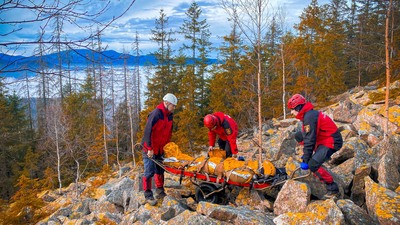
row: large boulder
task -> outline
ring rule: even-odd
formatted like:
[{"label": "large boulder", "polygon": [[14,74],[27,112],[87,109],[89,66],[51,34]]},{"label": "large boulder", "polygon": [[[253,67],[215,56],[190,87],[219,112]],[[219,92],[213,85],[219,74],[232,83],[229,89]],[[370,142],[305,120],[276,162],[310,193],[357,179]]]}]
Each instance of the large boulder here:
[{"label": "large boulder", "polygon": [[360,152],[359,155],[366,151],[369,148],[366,142],[357,137],[354,137],[350,138],[345,142],[340,150],[334,153],[329,161],[330,164],[338,165],[349,159],[354,157],[356,153],[356,152]]},{"label": "large boulder", "polygon": [[345,218],[345,221],[347,225],[370,225],[374,224],[372,219],[368,214],[367,212],[350,200],[346,199],[341,199],[336,202],[337,206],[339,207],[343,214]]},{"label": "large boulder", "polygon": [[344,189],[345,193],[349,193],[353,179],[354,175],[353,176],[354,168],[354,158],[351,158],[332,169],[332,172],[336,174],[342,180],[344,184]]},{"label": "large boulder", "polygon": [[365,165],[356,169],[355,172],[353,180],[353,186],[352,186],[350,198],[356,205],[360,206],[364,205],[365,201],[365,183],[364,178],[370,175],[372,170],[370,166]]},{"label": "large boulder", "polygon": [[263,212],[251,210],[247,208],[243,207],[238,207],[238,208],[230,206],[226,206],[216,205],[211,203],[205,202],[199,202],[198,206],[196,211],[201,214],[214,219],[232,224],[274,224],[271,218]]},{"label": "large boulder", "polygon": [[339,106],[335,108],[335,110],[333,112],[333,117],[334,121],[346,123],[353,123],[356,119],[359,112],[362,108],[362,106],[353,102],[349,99],[347,99],[339,103]]},{"label": "large boulder", "polygon": [[293,180],[288,180],[283,186],[277,197],[276,201],[274,203],[274,214],[279,215],[290,212],[294,213],[301,212],[305,212],[306,208],[310,201],[311,191],[307,184]]},{"label": "large boulder", "polygon": [[392,153],[388,153],[383,156],[380,160],[378,170],[378,178],[379,184],[386,188],[393,190],[394,190],[399,186],[400,178],[400,174],[398,168],[399,168],[395,161],[395,158]]},{"label": "large boulder", "polygon": [[382,225],[397,224],[400,222],[400,195],[395,192],[385,188],[380,185],[376,183],[369,177],[365,177],[366,206],[367,206],[369,214],[375,221]]},{"label": "large boulder", "polygon": [[344,216],[339,208],[332,199],[329,199],[324,201],[316,201],[309,204],[306,209],[305,213],[294,213],[290,212],[282,214],[277,217],[272,220],[276,225],[297,224],[307,225],[322,224],[345,224]]}]

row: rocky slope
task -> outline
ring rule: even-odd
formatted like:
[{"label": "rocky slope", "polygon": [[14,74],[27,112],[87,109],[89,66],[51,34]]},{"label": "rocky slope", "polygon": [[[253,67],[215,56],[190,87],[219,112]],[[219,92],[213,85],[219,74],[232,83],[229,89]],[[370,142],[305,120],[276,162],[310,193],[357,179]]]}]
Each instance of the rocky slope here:
[{"label": "rocky slope", "polygon": [[[340,198],[324,200],[322,198],[326,191],[324,185],[312,176],[300,179],[291,179],[281,185],[261,192],[245,189],[239,190],[237,197],[228,204],[220,205],[204,202],[197,203],[194,198],[194,186],[185,180],[179,185],[179,177],[166,174],[165,188],[168,196],[153,206],[145,204],[140,179],[142,165],[133,168],[130,164],[110,175],[90,178],[84,183],[72,184],[59,195],[57,191],[47,191],[38,196],[48,203],[40,212],[51,212],[50,216],[38,223],[43,225],[48,224],[242,224],[400,224],[400,105],[400,96],[392,98],[389,105],[389,122],[383,117],[384,103],[379,96],[384,95],[385,88],[379,89],[372,85],[366,87],[355,89],[336,97],[338,103],[322,109],[326,113],[334,119],[340,129],[345,142],[341,150],[335,153],[330,161],[323,166],[334,173],[335,181],[340,184],[341,194]],[[299,164],[301,151],[294,139],[294,133],[301,127],[296,119],[279,120],[275,119],[266,123],[263,128],[263,157],[271,159],[276,167],[285,167],[290,175]],[[257,157],[258,148],[252,140],[259,131],[243,131],[238,141],[240,154],[246,158]],[[391,84],[391,91],[400,93],[400,81]],[[387,126],[388,136],[383,135]]]}]

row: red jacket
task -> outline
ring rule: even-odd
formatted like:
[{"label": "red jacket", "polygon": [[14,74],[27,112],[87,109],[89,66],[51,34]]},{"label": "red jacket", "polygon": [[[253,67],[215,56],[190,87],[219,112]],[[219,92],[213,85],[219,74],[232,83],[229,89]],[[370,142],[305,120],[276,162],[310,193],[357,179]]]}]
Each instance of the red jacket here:
[{"label": "red jacket", "polygon": [[142,144],[144,147],[144,151],[147,152],[147,150],[153,150],[155,155],[163,154],[163,148],[168,142],[169,144],[172,134],[173,118],[173,114],[168,111],[164,106],[164,103],[160,103],[148,116],[146,124],[144,131],[144,135],[142,140]]},{"label": "red jacket", "polygon": [[234,119],[233,119],[228,115],[225,114],[221,112],[216,112],[212,115],[216,116],[218,120],[216,128],[213,130],[210,129],[208,134],[209,138],[209,145],[211,146],[215,146],[216,139],[216,135],[218,135],[221,140],[228,141],[232,152],[232,154],[237,154],[238,152],[236,141],[236,140],[238,133],[238,128],[237,124]]},{"label": "red jacket", "polygon": [[304,150],[303,160],[307,162],[311,157],[312,153],[316,150],[319,145],[323,145],[334,150],[339,150],[342,146],[343,142],[342,137],[336,125],[331,118],[322,112],[313,109],[313,105],[308,101],[297,115],[296,118],[303,121],[303,129],[304,145],[303,152]]}]

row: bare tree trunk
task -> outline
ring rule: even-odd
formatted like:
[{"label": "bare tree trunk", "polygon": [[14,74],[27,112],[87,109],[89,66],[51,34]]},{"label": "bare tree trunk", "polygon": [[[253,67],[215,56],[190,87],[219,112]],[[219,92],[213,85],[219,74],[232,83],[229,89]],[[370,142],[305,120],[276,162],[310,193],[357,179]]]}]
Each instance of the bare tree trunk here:
[{"label": "bare tree trunk", "polygon": [[259,166],[261,166],[262,160],[262,109],[261,76],[263,72],[262,70],[261,53],[261,44],[263,33],[261,32],[265,31],[268,26],[266,25],[270,22],[268,16],[268,10],[269,0],[220,0],[225,10],[228,14],[230,18],[234,20],[234,21],[251,44],[255,50],[257,55],[257,63],[253,64],[257,70],[257,95],[258,107],[257,111],[258,115],[258,127],[259,131],[258,140],[258,144],[260,145],[259,152]]},{"label": "bare tree trunk", "polygon": [[[130,138],[131,146],[133,161],[133,166],[137,166],[136,165],[134,150],[134,139],[133,135],[134,137],[133,123],[132,112],[132,108],[129,104],[129,100],[127,102],[127,107],[129,111],[130,130]],[[128,99],[129,99],[129,95],[128,94]]]},{"label": "bare tree trunk", "polygon": [[389,3],[386,16],[385,37],[385,52],[386,72],[386,87],[385,104],[386,120],[385,133],[384,138],[386,139],[388,135],[389,117],[389,96],[390,78],[391,74],[390,57],[390,48],[391,44],[389,40],[389,31],[390,27],[389,24],[391,12],[392,4],[392,0],[389,0]]},{"label": "bare tree trunk", "polygon": [[78,160],[77,159],[73,160],[75,161],[77,167],[76,170],[76,176],[75,183],[76,185],[75,184],[76,190],[76,198],[79,198],[79,189],[80,173],[80,164]]},{"label": "bare tree trunk", "polygon": [[285,68],[284,51],[283,47],[284,49],[283,42],[281,45],[281,51],[282,69],[282,96],[283,110],[283,114],[285,120],[286,118],[286,89],[285,82],[286,84],[285,75]]},{"label": "bare tree trunk", "polygon": [[57,159],[57,174],[59,185],[59,194],[63,193],[62,192],[62,188],[61,173],[61,158],[60,149],[59,138],[57,124],[57,118],[56,116],[52,119],[54,119],[54,126],[56,147]]},{"label": "bare tree trunk", "polygon": [[[111,84],[112,106],[112,114],[113,122],[115,125],[115,135],[116,153],[116,158],[118,167],[118,171],[120,171],[121,167],[120,161],[119,159],[120,155],[119,148],[119,128],[118,119],[116,118],[115,109],[115,99],[114,80],[114,73],[112,69],[111,74]],[[120,172],[119,174],[119,178],[121,176]]]},{"label": "bare tree trunk", "polygon": [[[101,117],[103,125],[102,126],[103,140],[104,150],[106,165],[109,166],[108,150],[107,145],[107,130],[106,119],[105,104],[103,86],[103,76],[104,76],[102,68],[102,56],[103,55],[99,54],[98,64],[99,74],[99,88],[101,104]],[[101,38],[100,34],[98,34],[97,37],[97,49],[98,53],[101,53],[103,49],[102,50]],[[97,29],[97,34],[99,32]]]},{"label": "bare tree trunk", "polygon": [[63,72],[62,67],[61,47],[61,41],[62,23],[60,16],[61,17],[62,16],[58,15],[56,17],[56,31],[55,29],[56,44],[58,60],[58,69],[59,81],[60,91],[61,101],[63,101],[64,95],[63,91],[62,72]]},{"label": "bare tree trunk", "polygon": [[31,101],[29,89],[29,83],[28,76],[29,75],[25,74],[26,83],[27,93],[28,109],[28,114],[30,129],[33,130],[33,123],[32,116]]}]

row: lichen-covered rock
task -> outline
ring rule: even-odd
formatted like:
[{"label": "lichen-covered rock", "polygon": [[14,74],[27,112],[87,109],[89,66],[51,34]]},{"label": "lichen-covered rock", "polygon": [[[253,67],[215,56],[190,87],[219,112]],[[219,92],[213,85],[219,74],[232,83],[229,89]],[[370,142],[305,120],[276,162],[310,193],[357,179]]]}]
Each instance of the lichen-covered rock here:
[{"label": "lichen-covered rock", "polygon": [[290,212],[295,213],[300,212],[304,212],[310,200],[311,191],[307,184],[293,180],[288,180],[283,186],[277,197],[276,201],[274,203],[274,214],[279,215]]},{"label": "lichen-covered rock", "polygon": [[386,128],[386,124],[388,124],[388,128],[389,134],[393,134],[397,130],[398,126],[395,124],[389,121],[380,115],[379,116],[379,111],[383,106],[376,107],[372,106],[368,106],[370,107],[366,107],[360,111],[355,122],[353,123],[359,135],[372,134],[373,134],[378,137],[383,137],[382,133],[385,129]]},{"label": "lichen-covered rock", "polygon": [[278,225],[297,224],[307,225],[322,224],[334,224],[336,225],[345,224],[344,215],[332,199],[323,201],[316,201],[309,204],[306,209],[306,212],[302,213],[293,213],[289,212],[281,215],[273,219],[273,222]]},{"label": "lichen-covered rock", "polygon": [[332,169],[332,173],[333,172],[338,176],[339,176],[344,183],[344,188],[346,193],[350,192],[349,191],[350,185],[353,180],[354,174],[353,176],[354,166],[354,158],[351,158]]},{"label": "lichen-covered rock", "polygon": [[261,211],[264,212],[272,211],[273,209],[273,203],[267,200],[259,191],[253,190],[252,189],[249,193],[249,189],[245,188],[242,188],[239,193],[235,200],[236,205],[239,206],[247,206],[247,208],[254,210],[256,209]]},{"label": "lichen-covered rock", "polygon": [[127,200],[127,193],[129,193],[133,192],[134,181],[127,177],[124,177],[113,185],[110,192],[106,197],[106,200],[121,207],[125,208],[125,207]]},{"label": "lichen-covered rock", "polygon": [[[311,195],[312,195],[320,199],[322,199],[327,192],[326,188],[326,184],[321,181],[320,180],[320,179],[308,170],[303,170],[299,169],[299,162],[294,160],[293,158],[289,158],[285,167],[287,173],[289,177],[297,179],[302,182],[307,183],[308,187],[311,189]],[[340,196],[344,196],[344,190],[343,188],[344,184],[341,178],[329,169],[325,167],[324,167],[333,177],[335,182],[338,184],[339,188]],[[299,177],[303,177],[301,178],[299,180]],[[309,176],[306,175],[309,174]]]},{"label": "lichen-covered rock", "polygon": [[342,148],[331,156],[331,161],[330,159],[328,163],[336,165],[340,164],[349,159],[354,157],[357,151],[358,151],[362,152],[367,150],[368,146],[365,141],[364,141],[357,137],[354,137],[350,138],[344,143]]},{"label": "lichen-covered rock", "polygon": [[378,170],[378,178],[379,184],[386,188],[393,190],[394,190],[399,186],[400,178],[400,174],[398,170],[398,166],[395,161],[396,161],[395,158],[391,152],[388,152],[388,154],[385,154],[380,160]]},{"label": "lichen-covered rock", "polygon": [[232,224],[230,223],[222,222],[208,217],[200,214],[196,212],[192,212],[188,210],[186,210],[177,216],[169,220],[164,224],[169,225],[178,225],[176,224],[183,225],[223,225]]},{"label": "lichen-covered rock", "polygon": [[379,162],[379,152],[380,146],[377,145],[371,148],[356,148],[355,151],[355,160],[354,167],[356,168],[360,167],[364,165],[370,165],[374,168],[377,169]]},{"label": "lichen-covered rock", "polygon": [[347,142],[347,140],[353,137],[354,137],[358,136],[353,126],[349,124],[341,124],[343,125],[338,125],[338,129],[341,130],[341,134],[344,141],[345,142]]},{"label": "lichen-covered rock", "polygon": [[400,195],[395,192],[385,188],[376,183],[369,177],[365,177],[366,204],[368,209],[369,215],[377,222],[382,225],[387,224],[400,224]]},{"label": "lichen-covered rock", "polygon": [[108,212],[113,213],[121,213],[124,211],[123,208],[116,205],[110,202],[106,201],[94,201],[89,203],[89,208],[90,212],[96,213],[95,214]]},{"label": "lichen-covered rock", "polygon": [[339,207],[343,214],[347,225],[370,225],[374,224],[371,217],[367,214],[367,212],[355,204],[351,200],[345,199],[341,199],[336,202],[337,206]]},{"label": "lichen-covered rock", "polygon": [[169,196],[164,197],[164,198],[161,206],[165,209],[164,213],[161,218],[162,220],[166,221],[178,215],[184,211],[188,209],[188,206],[176,200],[176,199]]},{"label": "lichen-covered rock", "polygon": [[362,106],[353,102],[348,99],[344,100],[346,101],[340,102],[339,101],[339,106],[335,108],[335,110],[333,112],[333,117],[334,121],[342,122],[347,123],[353,123],[356,119],[359,112],[362,108]]},{"label": "lichen-covered rock", "polygon": [[360,206],[364,204],[365,202],[365,183],[364,178],[370,175],[371,173],[371,167],[366,165],[356,168],[353,180],[353,184],[351,192],[350,198],[356,205]]},{"label": "lichen-covered rock", "polygon": [[201,214],[220,221],[229,223],[234,224],[273,224],[272,219],[267,216],[264,212],[250,210],[247,208],[242,207],[238,207],[238,208],[226,205],[216,205],[211,203],[205,202],[199,202],[198,206],[196,211]]}]

